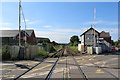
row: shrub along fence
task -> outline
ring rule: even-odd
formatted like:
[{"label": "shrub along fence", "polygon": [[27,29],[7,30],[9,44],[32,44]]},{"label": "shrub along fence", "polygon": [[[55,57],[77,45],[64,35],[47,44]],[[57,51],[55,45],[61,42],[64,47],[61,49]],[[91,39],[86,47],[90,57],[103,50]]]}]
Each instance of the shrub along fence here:
[{"label": "shrub along fence", "polygon": [[14,59],[12,60],[21,59],[33,59],[41,55],[42,55],[43,50],[44,51],[47,52],[51,52],[55,51],[52,46],[47,45],[45,46],[26,46],[28,47],[20,46],[22,47],[16,46],[10,46],[6,45],[8,46],[2,46],[2,54],[1,52],[2,56],[2,59],[5,60]]}]

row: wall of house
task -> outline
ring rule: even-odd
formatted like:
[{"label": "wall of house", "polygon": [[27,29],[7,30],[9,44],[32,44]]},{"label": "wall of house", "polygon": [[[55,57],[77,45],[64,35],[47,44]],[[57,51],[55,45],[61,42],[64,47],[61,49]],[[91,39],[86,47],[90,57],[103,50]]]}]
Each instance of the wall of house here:
[{"label": "wall of house", "polygon": [[110,43],[112,43],[111,38],[112,37],[104,37],[104,41],[105,40]]},{"label": "wall of house", "polygon": [[[25,35],[22,31],[21,33],[21,44],[24,44],[25,42]],[[19,33],[16,37],[16,38],[19,43]],[[28,40],[28,35],[27,38]]]},{"label": "wall of house", "polygon": [[19,42],[12,37],[3,37],[1,38],[2,40],[2,45],[14,45],[18,43]]},{"label": "wall of house", "polygon": [[32,44],[36,44],[37,42],[36,43],[36,38],[34,32],[32,34],[28,39],[28,43]]},{"label": "wall of house", "polygon": [[82,35],[81,38],[81,45],[84,45],[84,35]]},{"label": "wall of house", "polygon": [[[94,43],[94,30],[88,30],[90,31],[86,32],[85,37],[85,45],[90,46],[92,46]],[[99,35],[96,31],[95,34],[95,38],[97,44],[97,38]]]}]

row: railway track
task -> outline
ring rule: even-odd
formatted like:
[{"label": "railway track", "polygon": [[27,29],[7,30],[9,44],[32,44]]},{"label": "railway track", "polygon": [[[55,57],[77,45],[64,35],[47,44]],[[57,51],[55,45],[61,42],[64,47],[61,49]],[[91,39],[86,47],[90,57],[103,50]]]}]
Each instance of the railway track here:
[{"label": "railway track", "polygon": [[[69,75],[72,73],[68,72],[70,68],[69,68],[68,64],[69,65],[67,57],[68,55],[72,57],[75,64],[75,67],[76,65],[80,74],[78,75],[82,76],[81,79],[84,80],[88,80],[84,72],[83,72],[81,68],[75,59],[73,54],[71,52],[69,55],[69,49],[66,47],[62,53],[61,56],[58,57],[58,58],[49,72],[46,78],[45,79],[45,80],[49,80],[54,77],[50,77],[53,76],[51,75],[56,73],[53,73],[53,72],[58,64],[59,58],[63,55],[65,58],[65,63],[64,64],[65,66],[63,70],[63,77],[61,77],[61,79],[66,80],[67,79],[68,80],[72,80],[71,76]],[[64,73],[64,71],[65,71],[65,72]]]},{"label": "railway track", "polygon": [[115,76],[115,75],[110,72],[106,70],[100,66],[96,64],[91,61],[88,62],[92,64],[95,66],[105,72],[112,76],[114,79],[115,80],[119,80],[119,78]]},{"label": "railway track", "polygon": [[[60,58],[63,54],[64,50],[64,48],[60,50],[59,53],[59,55],[57,59],[49,72],[45,79],[46,80],[50,80],[50,78],[58,62]],[[58,54],[55,54],[55,56],[58,55]]]},{"label": "railway track", "polygon": [[[75,61],[76,65],[76,67],[77,65],[80,72],[81,72],[85,80],[90,80],[88,79],[87,78],[85,74],[78,63],[77,62],[75,58],[74,57],[74,52],[70,50],[70,47],[69,49],[70,51],[68,52],[71,53],[72,56],[74,61]],[[100,66],[90,61],[88,62],[92,64],[93,64],[93,65],[99,69],[100,69],[105,72],[112,76],[114,79],[115,80],[119,80],[119,78],[115,76],[115,75],[110,72],[106,70]]]},{"label": "railway track", "polygon": [[[54,57],[55,59],[55,60],[52,64],[50,68],[49,66],[49,70],[48,72],[43,79],[46,80],[50,80],[58,76],[61,76],[60,79],[65,80],[73,80],[71,79],[75,80],[74,79],[72,75],[74,75],[76,74],[73,74],[73,71],[74,69],[79,72],[77,74],[80,79],[85,80],[89,80],[89,78],[85,71],[83,69],[80,65],[80,63],[78,63],[77,58],[76,60],[75,54],[78,54],[76,53],[68,47],[64,47],[64,48],[59,49],[57,52],[50,56],[50,57]],[[29,73],[31,71],[43,62],[45,62],[46,59],[42,59],[44,60],[41,60],[41,62],[35,65],[31,68],[18,76],[12,80],[16,80],[19,79],[27,73]],[[95,68],[103,70],[105,72],[114,78],[114,80],[119,80],[115,75],[108,71],[103,68],[100,68],[102,67],[90,61],[88,62],[92,64],[93,64]],[[58,70],[58,69],[60,65],[64,68],[62,69],[60,74],[62,75],[60,75],[58,74],[60,70]],[[71,68],[71,66],[76,67],[76,68]],[[63,60],[60,58],[63,58],[64,56],[64,59]],[[64,62],[63,64],[62,61]],[[73,62],[70,62],[71,61]]]},{"label": "railway track", "polygon": [[76,53],[73,53],[73,51],[71,51],[71,49],[67,47],[67,53],[69,53],[69,54],[72,58],[75,63],[76,67],[77,66],[80,73],[81,76],[82,74],[82,80],[88,80],[85,74],[79,65],[74,56]]},{"label": "railway track", "polygon": [[[46,80],[48,80],[51,75],[53,70],[54,70],[55,66],[57,63],[59,59],[59,58],[62,54],[61,51],[63,51],[64,48],[63,48],[61,49],[60,49],[54,53],[54,55],[47,57],[49,56],[44,57],[41,61],[40,59],[40,62],[29,69],[23,73],[14,78],[13,80],[17,80],[24,75],[39,65],[47,59],[45,58],[54,57],[58,57],[56,61],[49,73],[45,79]],[[58,53],[61,54],[59,57],[58,54]]]}]

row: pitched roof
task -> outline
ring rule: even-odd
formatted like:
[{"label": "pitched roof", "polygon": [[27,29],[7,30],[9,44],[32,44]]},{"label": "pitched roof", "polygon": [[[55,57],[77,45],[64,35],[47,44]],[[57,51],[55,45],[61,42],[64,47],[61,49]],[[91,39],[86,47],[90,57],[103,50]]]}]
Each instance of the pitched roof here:
[{"label": "pitched roof", "polygon": [[26,30],[26,32],[30,37],[31,35],[34,30]]},{"label": "pitched roof", "polygon": [[86,31],[82,34],[80,36],[84,35],[86,33],[90,30],[96,30],[94,31],[98,33],[99,35],[100,33],[98,31],[91,27],[91,28]]},{"label": "pitched roof", "polygon": [[109,32],[105,32],[103,30],[100,34],[100,37],[110,37],[110,36]]},{"label": "pitched roof", "polygon": [[[19,31],[17,30],[0,30],[1,34],[0,37],[14,37],[18,35],[19,33]],[[26,30],[26,33],[30,36],[34,30]],[[24,31],[24,30],[23,29],[23,31]]]}]

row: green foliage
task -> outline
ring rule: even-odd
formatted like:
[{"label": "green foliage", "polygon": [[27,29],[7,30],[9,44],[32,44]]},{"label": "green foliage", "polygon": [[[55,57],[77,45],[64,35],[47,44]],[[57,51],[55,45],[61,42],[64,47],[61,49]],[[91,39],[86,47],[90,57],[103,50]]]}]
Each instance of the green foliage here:
[{"label": "green foliage", "polygon": [[47,38],[43,39],[42,39],[37,42],[39,43],[50,43],[50,40]]},{"label": "green foliage", "polygon": [[10,50],[9,47],[11,46],[5,45],[3,46],[2,47],[2,59],[5,60],[10,60],[11,58],[10,54]]},{"label": "green foliage", "polygon": [[40,49],[39,52],[40,55],[45,56],[49,54],[50,53],[44,50],[45,49]]},{"label": "green foliage", "polygon": [[53,44],[47,43],[43,43],[43,47],[46,48],[44,49],[50,53],[55,52],[56,51],[52,45]]},{"label": "green foliage", "polygon": [[79,42],[79,40],[78,36],[75,35],[70,38],[70,43]]},{"label": "green foliage", "polygon": [[0,47],[0,60],[2,60],[2,47]]},{"label": "green foliage", "polygon": [[57,50],[63,47],[61,46],[63,45],[58,45],[53,47],[55,48],[53,49]]},{"label": "green foliage", "polygon": [[118,45],[120,42],[118,40],[117,42],[116,40],[115,45]]},{"label": "green foliage", "polygon": [[27,44],[23,43],[20,45],[25,46],[34,46],[32,44],[26,43]]},{"label": "green foliage", "polygon": [[79,42],[75,42],[74,41],[73,46],[78,46]]},{"label": "green foliage", "polygon": [[78,46],[78,45],[80,42],[78,36],[75,35],[70,38],[70,43],[67,45],[72,46]]},{"label": "green foliage", "polygon": [[68,46],[70,47],[72,51],[78,52],[78,47],[76,46]]},{"label": "green foliage", "polygon": [[116,46],[120,46],[120,39],[119,41],[115,41],[114,44]]}]

